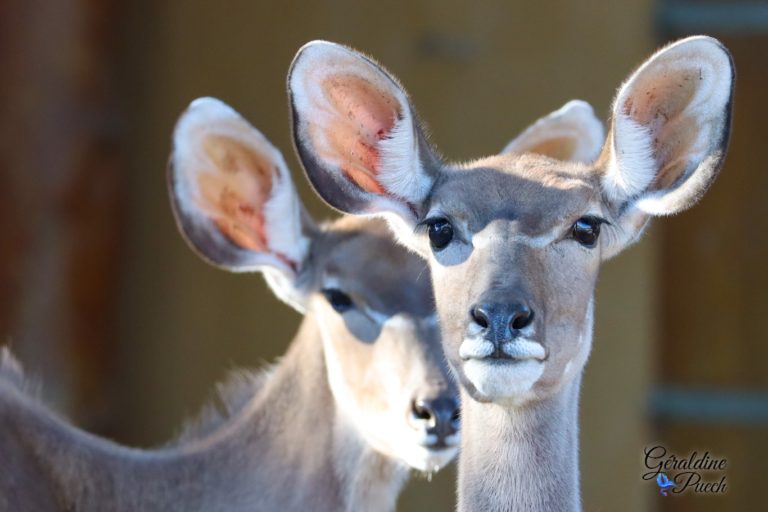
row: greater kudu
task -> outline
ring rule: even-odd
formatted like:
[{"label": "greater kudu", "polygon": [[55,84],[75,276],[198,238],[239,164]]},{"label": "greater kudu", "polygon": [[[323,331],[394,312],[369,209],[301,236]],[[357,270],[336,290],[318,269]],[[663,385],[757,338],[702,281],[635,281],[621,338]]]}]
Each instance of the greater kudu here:
[{"label": "greater kudu", "polygon": [[385,223],[348,217],[318,227],[301,206],[282,155],[235,111],[217,100],[205,98],[194,102],[177,123],[169,172],[171,199],[179,226],[192,248],[212,264],[237,272],[262,271],[276,295],[306,315],[286,355],[267,371],[257,374],[240,373],[230,385],[222,388],[219,403],[169,446],[154,450],[130,449],[78,430],[53,414],[27,391],[19,367],[4,350],[0,367],[0,511],[227,511],[390,511],[411,469],[434,472],[449,462],[458,450],[458,397],[442,355],[429,275],[422,260],[393,243]]},{"label": "greater kudu", "polygon": [[[403,89],[396,80],[372,60],[348,48],[325,42],[310,43],[298,52],[288,76],[295,142],[311,183],[328,203],[346,213],[387,216],[400,241],[429,261],[446,356],[462,387],[463,434],[459,468],[459,511],[560,511],[580,509],[577,416],[581,374],[591,348],[594,290],[600,264],[637,240],[650,218],[682,212],[700,199],[720,170],[728,145],[734,72],[729,52],[715,39],[700,36],[682,40],[658,51],[621,85],[614,103],[610,132],[605,142],[591,146],[595,134],[584,128],[558,136],[542,128],[583,104],[572,103],[522,134],[502,154],[461,164],[446,164],[431,148]],[[578,144],[585,144],[594,162],[567,162]]]}]

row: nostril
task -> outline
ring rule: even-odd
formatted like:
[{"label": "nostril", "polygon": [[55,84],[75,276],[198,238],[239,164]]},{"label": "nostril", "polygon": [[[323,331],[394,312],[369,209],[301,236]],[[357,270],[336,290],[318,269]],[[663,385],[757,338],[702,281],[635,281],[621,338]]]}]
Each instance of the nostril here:
[{"label": "nostril", "polygon": [[411,427],[424,436],[422,442],[426,445],[437,448],[446,447],[446,443],[454,443],[453,438],[448,438],[460,431],[460,407],[458,401],[453,397],[442,394],[436,397],[416,399],[411,402],[411,411],[409,423]]},{"label": "nostril", "polygon": [[481,306],[476,306],[471,309],[470,313],[475,323],[484,329],[488,328],[490,323],[489,318],[488,312]]},{"label": "nostril", "polygon": [[423,421],[431,421],[433,418],[433,414],[430,408],[425,402],[421,401],[412,401],[412,416],[416,419]]},{"label": "nostril", "polygon": [[513,313],[510,325],[513,330],[519,330],[524,328],[528,326],[532,323],[534,317],[534,313],[529,308],[522,306],[524,307],[519,308]]}]

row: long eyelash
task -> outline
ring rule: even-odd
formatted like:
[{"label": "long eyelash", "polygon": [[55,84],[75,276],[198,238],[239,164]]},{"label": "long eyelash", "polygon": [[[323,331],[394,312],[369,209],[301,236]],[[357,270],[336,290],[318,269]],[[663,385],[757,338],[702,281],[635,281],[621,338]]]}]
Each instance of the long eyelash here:
[{"label": "long eyelash", "polygon": [[448,221],[451,225],[454,225],[453,219],[449,216],[438,212],[439,213],[434,213],[416,224],[413,230],[414,234],[426,234],[428,230],[429,223],[435,220],[440,219],[444,219]]},{"label": "long eyelash", "polygon": [[615,225],[606,221],[607,225],[611,227],[611,229],[606,230],[602,236],[606,237],[605,243],[610,246],[622,239],[626,238],[625,229],[619,224]]},{"label": "long eyelash", "polygon": [[414,235],[426,234],[428,229],[428,221],[432,219],[428,218],[421,221],[416,224],[413,230]]},{"label": "long eyelash", "polygon": [[587,218],[598,223],[602,225],[603,224],[609,226],[613,226],[613,224],[607,220],[601,217],[592,215],[586,215],[579,218]]}]

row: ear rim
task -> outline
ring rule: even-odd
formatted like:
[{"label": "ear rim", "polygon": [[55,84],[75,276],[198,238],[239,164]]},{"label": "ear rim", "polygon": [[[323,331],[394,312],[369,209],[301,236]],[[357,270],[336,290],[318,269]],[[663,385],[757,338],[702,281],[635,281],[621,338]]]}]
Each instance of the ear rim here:
[{"label": "ear rim", "polygon": [[[286,83],[288,93],[291,136],[293,146],[305,175],[315,193],[328,205],[341,213],[364,216],[386,216],[393,213],[410,224],[415,224],[417,217],[414,204],[406,198],[387,190],[389,195],[378,195],[364,190],[350,180],[345,178],[342,169],[329,169],[322,164],[311,149],[303,142],[301,113],[298,105],[295,83],[299,68],[307,58],[313,58],[311,52],[325,50],[342,53],[346,56],[357,59],[369,66],[392,86],[394,95],[399,101],[406,115],[400,117],[393,128],[393,132],[404,126],[412,131],[414,158],[418,163],[423,176],[412,176],[412,180],[429,180],[427,191],[420,200],[425,200],[438,178],[429,166],[422,165],[422,159],[429,158],[436,159],[435,152],[431,150],[420,128],[419,121],[405,90],[396,78],[372,58],[347,46],[323,40],[315,40],[307,43],[298,50],[289,68]],[[383,146],[393,139],[382,139]]]},{"label": "ear rim", "polygon": [[[704,35],[695,35],[675,41],[661,48],[643,62],[620,86],[611,108],[612,118],[610,130],[600,159],[606,158],[601,183],[603,193],[609,203],[623,205],[629,203],[650,216],[665,216],[677,214],[688,209],[697,203],[708,190],[722,170],[730,143],[732,124],[736,72],[732,54],[718,39]],[[635,84],[638,77],[670,52],[691,44],[703,45],[714,59],[723,59],[729,71],[727,97],[722,106],[723,113],[719,133],[719,138],[710,145],[708,152],[690,172],[681,174],[668,188],[656,190],[647,190],[661,171],[656,162],[652,175],[644,178],[645,183],[640,187],[636,184],[626,185],[627,190],[640,189],[630,193],[615,185],[618,176],[622,181],[627,177],[620,174],[615,140],[616,132],[616,119],[622,115],[619,107],[631,92],[631,87]],[[633,123],[633,119],[625,119],[626,124]],[[645,128],[635,123],[640,131]],[[644,151],[652,152],[650,147]]]},{"label": "ear rim", "polygon": [[[275,271],[294,281],[300,272],[302,263],[306,258],[315,228],[314,224],[301,203],[290,176],[290,172],[279,150],[257,129],[225,102],[212,97],[202,97],[193,100],[180,116],[174,128],[172,139],[172,149],[166,169],[166,180],[172,213],[178,230],[190,249],[205,262],[217,268],[234,273],[243,273]],[[232,122],[241,123],[247,130],[248,136],[253,137],[268,151],[270,161],[275,167],[273,187],[280,186],[285,187],[281,192],[288,195],[296,211],[294,216],[298,220],[299,238],[297,242],[298,265],[292,265],[288,257],[283,258],[271,247],[265,253],[242,248],[226,237],[209,217],[186,206],[181,197],[191,195],[181,176],[177,160],[181,145],[189,144],[187,134],[200,121],[193,116],[203,116],[199,109],[216,109],[215,114]],[[265,216],[269,205],[279,195],[271,195],[264,205]],[[209,133],[216,133],[215,128],[210,128]]]},{"label": "ear rim", "polygon": [[[571,156],[563,160],[588,164],[594,162],[599,156],[605,141],[605,128],[601,120],[596,116],[593,108],[588,102],[578,99],[574,99],[567,102],[560,108],[538,119],[505,145],[500,154],[513,153],[526,153],[531,151],[520,151],[517,146],[531,144],[524,139],[531,137],[536,137],[538,131],[551,131],[554,125],[562,129],[568,124],[576,129],[571,131],[584,132],[587,137],[570,137],[577,141],[576,148]],[[538,142],[549,140],[545,136]]]}]

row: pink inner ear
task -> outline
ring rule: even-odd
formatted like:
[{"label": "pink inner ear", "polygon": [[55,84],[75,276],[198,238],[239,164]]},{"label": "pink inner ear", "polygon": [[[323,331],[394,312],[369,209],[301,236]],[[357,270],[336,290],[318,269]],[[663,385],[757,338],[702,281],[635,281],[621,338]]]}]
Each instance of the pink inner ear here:
[{"label": "pink inner ear", "polygon": [[353,181],[364,190],[378,194],[385,194],[384,190],[376,177],[380,169],[380,156],[378,145],[381,140],[389,136],[399,116],[399,104],[394,97],[363,78],[356,76],[333,75],[324,81],[323,87],[335,111],[329,124],[324,130],[330,143],[329,156],[341,160],[343,172]]},{"label": "pink inner ear", "polygon": [[670,119],[681,114],[693,98],[702,79],[700,75],[702,71],[697,68],[686,68],[673,70],[660,70],[654,73],[650,72],[637,77],[631,96],[627,98],[623,106],[625,114],[632,116],[636,122],[648,126],[652,126]]},{"label": "pink inner ear", "polygon": [[528,152],[534,153],[561,160],[568,160],[571,155],[575,152],[577,141],[571,137],[558,137],[544,140],[525,150]]},{"label": "pink inner ear", "polygon": [[222,136],[212,135],[205,138],[202,145],[204,150],[214,165],[214,169],[198,173],[197,182],[202,202],[198,206],[209,214],[219,230],[233,243],[242,248],[260,252],[268,252],[268,241],[265,229],[263,209],[272,192],[274,166],[271,161],[239,142]]},{"label": "pink inner ear", "polygon": [[639,77],[631,95],[627,97],[622,105],[622,113],[648,129],[653,140],[654,156],[662,168],[651,187],[652,189],[670,186],[678,179],[686,164],[685,156],[695,142],[698,131],[696,124],[697,117],[686,110],[697,92],[702,72],[698,67],[675,70],[662,70]]}]

